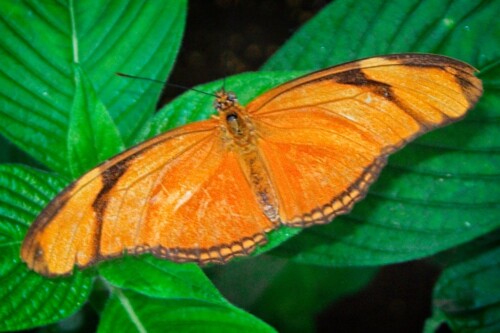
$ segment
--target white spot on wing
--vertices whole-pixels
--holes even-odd
[[[367,93],[364,101],[366,104],[370,104],[372,101],[372,97],[370,93]]]
[[[174,212],[176,211],[193,196],[193,192],[191,190],[187,190],[180,198],[179,197],[174,208]]]

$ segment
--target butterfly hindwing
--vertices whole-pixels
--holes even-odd
[[[314,110],[310,109],[306,111],[297,110],[272,113],[256,122],[258,130],[262,133],[259,142],[259,150],[269,166],[269,174],[279,199],[279,209],[281,222],[288,225],[300,226],[330,222],[334,216],[349,212],[354,203],[360,200],[385,163],[385,155],[380,156],[385,146],[370,135],[360,131],[354,126],[345,126],[345,119],[337,117],[321,109]],[[307,112],[310,117],[304,117],[302,112]]]

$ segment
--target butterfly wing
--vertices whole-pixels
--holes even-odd
[[[236,255],[250,253],[258,243],[265,241],[263,232],[274,227],[261,211],[234,154],[225,150],[217,134],[218,128],[215,119],[188,125],[150,140],[119,155],[90,171],[67,188],[52,201],[33,223],[23,243],[21,255],[29,267],[42,274],[52,276],[72,273],[74,265],[85,267],[107,258],[121,256],[124,252],[135,254],[147,252],[176,261],[223,262]]]
[[[304,225],[329,222],[336,215],[348,212],[354,203],[362,198],[386,162],[387,155],[423,133],[462,118],[468,109],[472,108],[482,93],[481,81],[474,76],[475,69],[464,63],[447,57],[424,54],[403,54],[370,58],[322,70],[284,84],[263,94],[247,106],[248,112],[252,115],[259,137],[258,145],[278,194],[280,217],[283,223],[293,225]]]

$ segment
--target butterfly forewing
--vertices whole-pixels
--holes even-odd
[[[404,97],[397,94],[394,89],[404,89],[415,96],[423,96],[426,102],[433,102],[428,106],[420,111],[423,115],[432,117],[432,113],[442,114],[455,118],[463,116],[467,110],[473,106],[482,93],[482,85],[480,80],[474,76],[475,70],[472,66],[448,57],[428,54],[396,54],[385,56],[369,58],[336,66],[304,76],[281,85],[263,94],[251,102],[247,107],[248,111],[254,115],[267,113],[289,108],[302,107],[313,104],[355,97],[361,93],[365,97],[375,94],[383,97],[392,103],[405,102]],[[437,106],[435,111],[430,110]]]

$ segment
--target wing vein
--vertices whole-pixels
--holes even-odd
[[[322,131],[327,133],[332,134],[332,133],[362,148],[362,151],[368,151],[362,144],[339,133],[335,131],[328,130],[323,128],[320,129],[313,127],[304,126],[299,128],[297,127],[279,127],[268,122],[265,122],[266,126],[273,127],[279,130],[291,130],[306,129],[310,129],[318,131]],[[259,134],[257,134],[261,139],[266,140],[266,137]],[[308,144],[311,145],[315,145],[313,144]]]

